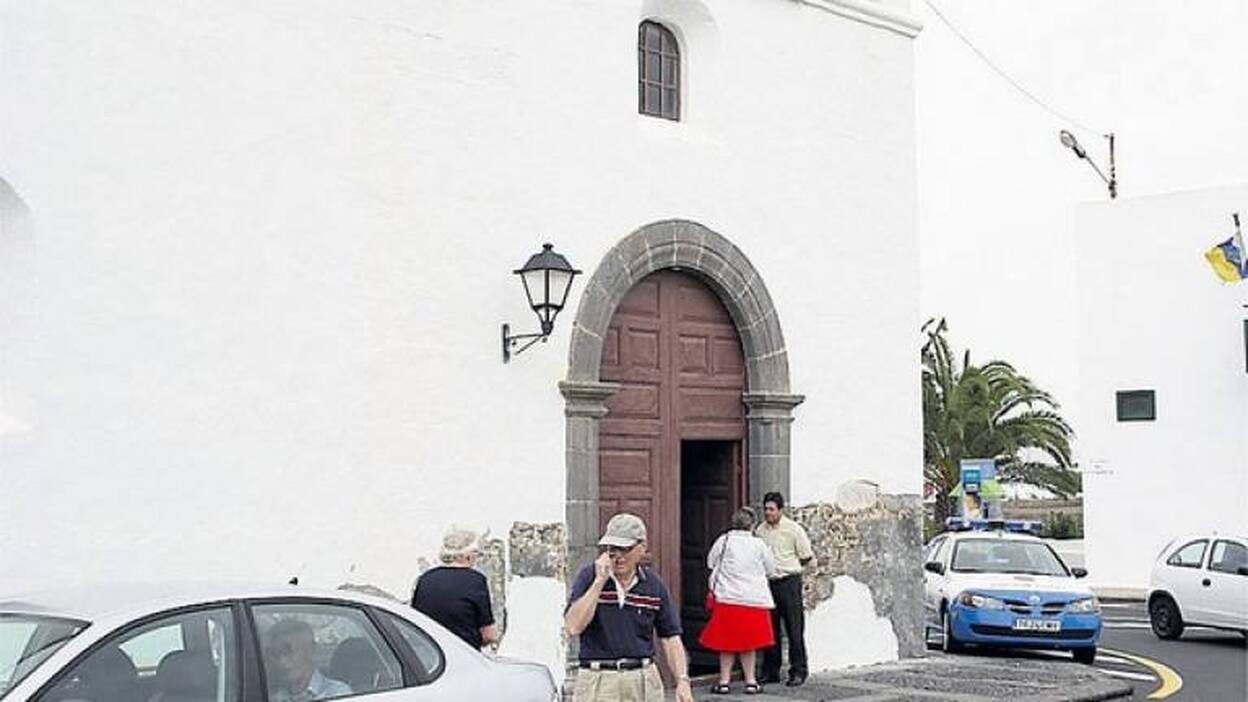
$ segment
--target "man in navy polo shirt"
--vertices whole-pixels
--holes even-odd
[[[599,544],[607,549],[594,562],[581,568],[573,583],[565,616],[565,628],[570,635],[579,636],[579,668],[575,685],[574,702],[664,702],[663,686],[655,662],[655,632],[670,668],[678,677],[676,696],[677,702],[693,702],[678,612],[665,585],[655,572],[639,565],[645,553],[646,527],[640,518],[633,514],[621,513],[612,517]]]

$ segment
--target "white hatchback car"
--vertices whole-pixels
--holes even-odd
[[[1189,624],[1242,631],[1248,637],[1248,539],[1214,534],[1203,534],[1174,539],[1161,551],[1151,571],[1148,607],[1152,629],[1157,636],[1164,639],[1177,639]]]
[[[0,698],[5,702],[248,702],[362,698],[377,702],[462,701],[505,698],[525,702],[550,702],[559,698],[550,672],[542,665],[494,658],[477,651],[434,622],[402,603],[343,591],[318,592],[301,587],[219,585],[151,586],[122,585],[99,588],[60,591],[0,600]]]

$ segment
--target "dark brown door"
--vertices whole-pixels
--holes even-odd
[[[600,422],[600,527],[618,510],[640,514],[649,527],[651,562],[669,586],[676,603],[682,603],[682,544],[694,539],[706,546],[718,535],[704,528],[682,540],[682,489],[709,490],[706,476],[686,488],[681,479],[681,441],[688,440],[727,442],[734,447],[735,467],[715,477],[717,491],[726,486],[734,509],[743,500],[745,418],[742,398],[745,382],[743,355],[734,323],[717,296],[696,277],[673,271],[660,271],[638,282],[617,307],[604,340],[600,378],[622,386],[608,404],[609,414]]]

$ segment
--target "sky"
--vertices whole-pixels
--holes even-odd
[[[1101,133],[1115,132],[1120,199],[1248,182],[1248,1],[1232,0],[929,0],[994,64],[1054,110],[1078,124],[1057,117],[1018,92],[971,51],[922,0],[910,0],[925,28],[916,40],[917,112],[921,308],[924,318],[946,317],[954,349],[971,349],[973,360],[1007,359],[1066,404],[1075,403],[1077,383],[1073,220],[1077,203],[1109,199],[1103,181],[1058,142],[1060,129],[1072,130],[1104,171],[1109,148]],[[1210,245],[1231,235],[1230,219],[1225,230],[1209,231]]]

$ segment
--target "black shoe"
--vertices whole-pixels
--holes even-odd
[[[777,684],[781,682],[781,679],[778,672],[773,674],[763,674],[758,678],[758,682],[762,684],[767,684],[772,683]]]
[[[791,674],[785,684],[788,687],[794,687],[802,685],[807,680],[807,674],[803,673],[798,674]]]

